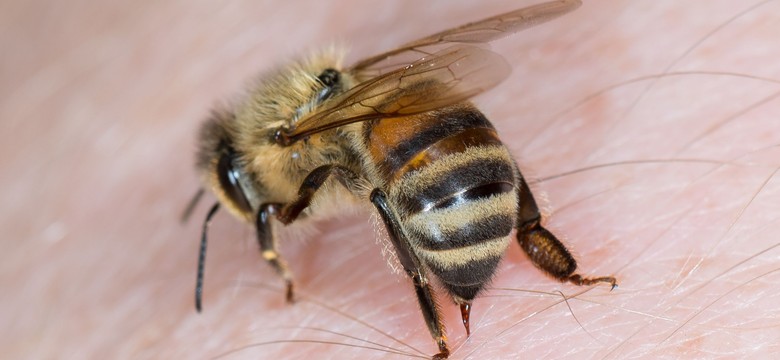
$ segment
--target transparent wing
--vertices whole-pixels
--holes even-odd
[[[432,54],[448,44],[457,43],[462,43],[475,45],[487,43],[553,19],[576,9],[581,5],[581,0],[560,0],[535,5],[502,14],[440,32],[429,36],[403,45],[396,49],[366,59],[359,62],[352,67],[352,71],[366,77],[377,76],[390,70],[399,68],[409,64],[416,60]]]
[[[511,70],[509,66],[501,56],[487,49],[466,45],[454,45],[437,53],[419,60],[405,67],[369,80],[322,104],[321,108],[298,121],[292,129],[280,130],[276,135],[276,141],[281,144],[288,145],[305,137],[321,131],[356,122],[376,119],[397,117],[425,112],[461,102],[496,85],[508,76]]]

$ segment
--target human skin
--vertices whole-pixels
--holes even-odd
[[[388,269],[375,233],[370,207],[318,225],[319,232],[283,242],[281,248],[295,275],[298,302],[285,305],[281,282],[257,252],[252,228],[221,212],[210,229],[203,313],[194,312],[193,293],[201,221],[214,197],[208,196],[185,226],[179,223],[180,212],[199,185],[192,166],[196,130],[214,103],[234,97],[250,77],[309,49],[338,40],[351,45],[351,62],[433,32],[529,4],[506,1],[478,5],[445,1],[376,3],[345,1],[322,3],[132,3],[38,1],[0,4],[0,42],[4,51],[0,73],[0,222],[2,230],[0,355],[4,358],[134,358],[371,359],[427,357],[437,352],[420,315],[410,281]],[[585,275],[616,275],[621,286],[611,292],[607,286],[580,287],[556,282],[536,270],[513,242],[490,288],[474,302],[470,339],[466,339],[457,308],[439,293],[454,359],[693,357],[777,357],[780,320],[779,210],[780,120],[779,3],[641,1],[631,2],[594,1],[563,17],[493,44],[515,69],[507,81],[474,101],[496,125],[545,210],[545,224],[568,243]]]

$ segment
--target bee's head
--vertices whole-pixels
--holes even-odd
[[[231,112],[224,110],[214,110],[210,118],[203,124],[200,133],[197,160],[197,167],[201,175],[224,206],[237,217],[252,221],[255,209],[259,206],[259,192],[256,183],[250,174],[245,171],[242,158],[233,146],[232,127],[235,119]]]
[[[215,110],[201,128],[197,161],[197,167],[205,183],[232,214],[252,222],[262,201],[279,201],[288,199],[297,189],[292,190],[278,186],[278,178],[291,179],[292,175],[310,170],[311,162],[319,159],[305,156],[307,146],[321,143],[313,138],[310,145],[302,144],[296,147],[279,148],[272,138],[279,129],[293,126],[297,121],[316,109],[320,104],[349,89],[352,84],[352,78],[341,70],[341,54],[334,50],[327,50],[267,73],[250,86],[244,96],[229,105]],[[266,186],[275,189],[271,194],[265,191]]]

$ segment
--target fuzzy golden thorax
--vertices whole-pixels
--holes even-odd
[[[243,178],[242,187],[254,212],[263,203],[269,202],[286,203],[295,199],[299,187],[306,175],[316,167],[333,163],[353,167],[347,140],[340,129],[325,131],[286,147],[282,147],[273,141],[274,132],[283,127],[289,128],[319,106],[317,99],[324,86],[317,77],[327,69],[334,69],[340,73],[339,84],[334,90],[334,95],[350,89],[354,84],[354,78],[345,73],[341,63],[343,53],[332,48],[314,54],[299,61],[292,62],[261,76],[249,86],[243,97],[231,106],[216,109],[201,129],[197,167],[206,186],[211,188],[222,203],[232,214],[251,222],[255,214],[240,209],[226,194],[219,181],[217,172],[218,162],[228,148],[233,150],[237,157],[235,163]]]

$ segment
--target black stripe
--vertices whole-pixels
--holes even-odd
[[[459,133],[467,129],[476,128],[486,128],[493,129],[492,125],[486,117],[476,109],[472,108],[455,107],[450,109],[444,109],[450,111],[440,111],[424,115],[425,116],[435,116],[435,121],[429,120],[424,117],[419,120],[430,122],[430,127],[417,133],[389,151],[385,156],[383,167],[388,173],[392,173],[403,166],[417,154],[432,144],[440,140]],[[391,119],[385,121],[394,121]]]
[[[496,182],[482,185],[457,193],[439,202],[430,210],[443,209],[455,206],[459,206],[471,201],[475,201],[495,195],[512,191],[514,187],[511,183],[505,182]],[[424,209],[425,211],[430,209]]]
[[[466,190],[474,189],[487,184],[504,183],[514,184],[514,171],[511,163],[499,158],[500,159],[479,159],[450,170],[438,181],[424,188],[417,189],[415,193],[401,193],[396,200],[400,205],[409,211],[409,216],[426,209],[430,210],[450,198]],[[504,192],[502,188],[494,188],[496,194]],[[492,194],[482,194],[487,196]]]
[[[508,236],[514,227],[514,214],[498,214],[483,218],[477,218],[474,222],[470,223],[465,226],[454,231],[443,231],[439,228],[437,223],[431,222],[424,233],[416,233],[412,235],[423,249],[435,251],[455,249],[477,244],[490,240],[503,237]]]
[[[441,281],[441,283],[450,294],[457,296],[465,300],[471,300],[481,291],[484,286],[490,282],[502,257],[503,256],[499,255],[469,262],[461,266],[446,268],[440,266],[433,263],[427,264],[431,270]]]

